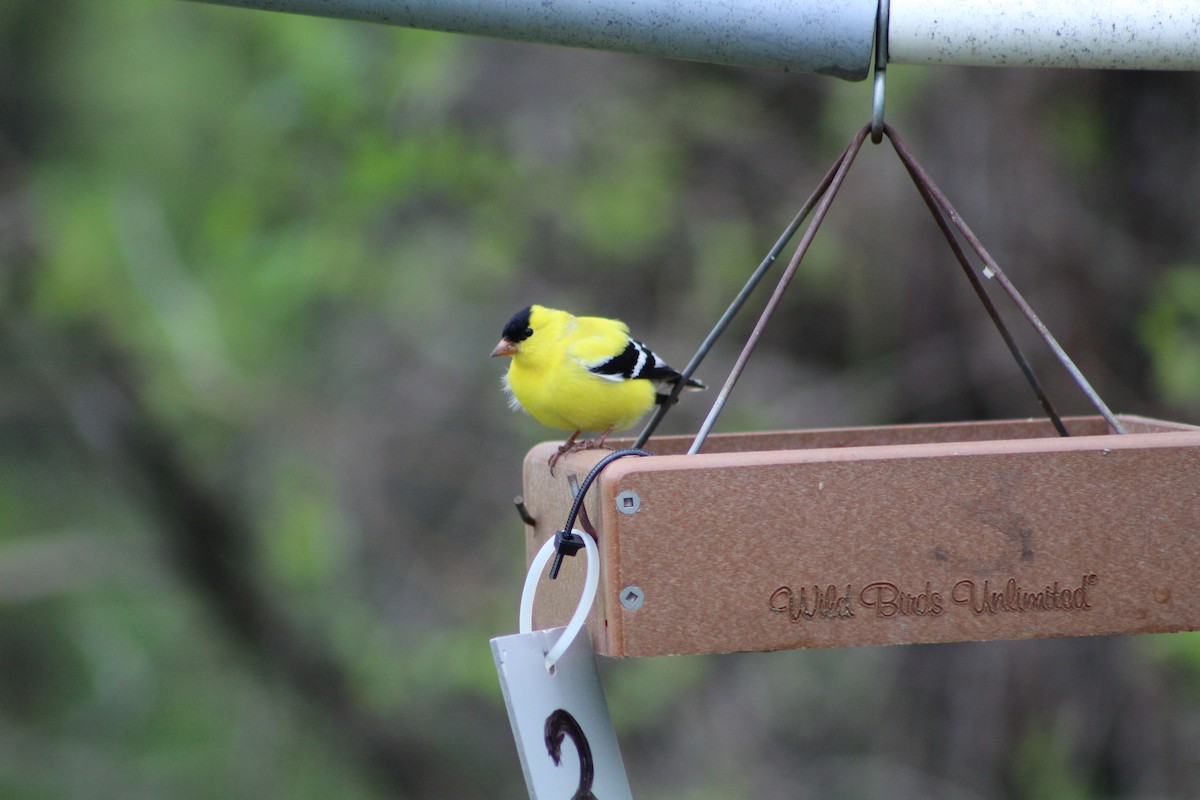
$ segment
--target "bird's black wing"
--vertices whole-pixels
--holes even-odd
[[[679,373],[673,369],[641,342],[629,337],[624,349],[617,355],[599,364],[589,367],[589,371],[603,378],[615,381],[637,379],[672,382],[679,378]]]

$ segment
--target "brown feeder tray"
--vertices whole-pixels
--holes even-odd
[[[1048,421],[1033,420],[713,435],[699,455],[682,455],[691,437],[657,437],[653,457],[628,457],[609,464],[589,491],[581,520],[597,532],[602,558],[600,589],[588,624],[596,652],[617,657],[847,646],[1163,632],[1200,628],[1200,427],[1122,415],[1128,435],[1111,435],[1102,417],[1066,419],[1071,437],[1058,437]],[[546,463],[557,443],[534,446],[524,461],[525,503],[537,525],[526,527],[527,560],[564,524],[573,498],[570,482],[581,480],[606,451],[583,451],[563,458],[551,477]],[[577,604],[587,562],[581,557],[567,558],[557,581],[540,581],[534,623],[539,628],[565,624]]]

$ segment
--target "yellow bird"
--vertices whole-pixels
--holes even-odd
[[[631,427],[656,404],[662,404],[681,375],[639,341],[630,337],[627,325],[619,320],[596,317],[575,317],[571,313],[534,304],[515,313],[502,330],[502,337],[490,356],[510,356],[512,360],[503,382],[513,409],[522,408],[545,426],[573,432],[550,460],[551,468],[565,452],[603,446],[605,438],[615,430]],[[575,442],[582,431],[600,431],[596,440]],[[689,379],[684,388],[696,390],[705,388],[701,382]]]

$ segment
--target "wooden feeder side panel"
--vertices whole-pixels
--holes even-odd
[[[1188,630],[1200,628],[1199,577],[1194,575],[1200,552],[1200,431],[1146,421],[1146,428],[1163,433],[999,440],[952,435],[947,443],[739,453],[623,459],[609,466],[588,498],[588,515],[599,534],[604,563],[601,591],[589,625],[597,651],[612,657]],[[539,524],[527,532],[531,552],[562,523],[570,500],[565,474],[584,475],[601,454],[583,452],[565,459],[553,479],[544,468],[545,455],[534,448],[526,462],[527,501]],[[537,625],[563,624],[574,608],[583,574],[583,558],[568,559],[560,580],[539,589]],[[615,499],[626,490],[638,494],[638,513],[618,513]],[[635,611],[620,605],[619,594],[634,585],[645,598]],[[933,430],[915,436],[937,440]]]
[[[526,456],[523,466],[526,508],[537,524],[525,528],[526,565],[532,563],[533,558],[546,540],[553,537],[564,524],[574,499],[567,477],[572,475],[580,483],[595,462],[605,455],[603,451],[583,451],[564,460],[551,477],[546,461],[556,448],[555,443],[544,443],[533,448]],[[553,581],[543,578],[538,587],[534,608],[533,628],[540,629],[565,625],[573,614],[582,593],[586,572],[586,555],[582,550],[577,556],[564,559],[558,578]],[[606,599],[616,594],[608,584],[609,565],[618,563],[612,553],[604,552],[608,537],[598,536],[602,550],[600,584],[595,603],[588,618],[588,627],[596,653],[611,653],[612,649],[607,640],[607,616]],[[601,491],[594,485],[586,497],[576,528],[599,530]]]

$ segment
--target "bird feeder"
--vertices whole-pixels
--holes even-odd
[[[1063,419],[1071,436],[1063,437],[1044,419],[714,435],[702,454],[684,455],[690,437],[656,438],[654,457],[622,459],[605,468],[586,497],[579,522],[598,539],[601,555],[600,591],[588,624],[596,652],[616,657],[1200,630],[1200,427],[1122,415],[1125,435],[1115,435],[1100,416]],[[567,455],[551,474],[546,462],[556,444],[534,446],[524,461],[525,504],[535,524],[525,526],[529,559],[567,516],[579,480],[605,453],[589,450]],[[584,569],[569,559],[558,580],[542,584],[534,620],[537,628],[564,625],[577,603]]]
[[[597,539],[600,551],[600,592],[588,623],[595,651],[614,657],[1200,630],[1200,427],[1112,413],[890,126],[873,122],[861,129],[682,375],[685,379],[807,213],[813,218],[696,438],[656,437],[652,457],[608,459],[595,450],[568,454],[552,474],[547,462],[556,445],[550,442],[531,449],[524,462],[526,541],[529,558],[563,527],[580,491],[585,497],[577,522]],[[1045,419],[714,435],[709,432],[868,133],[888,136],[964,272],[1049,418]],[[985,283],[1003,288],[1100,414],[1094,417],[1060,418],[989,296]],[[583,570],[572,567],[542,588],[533,621],[537,627],[562,626],[575,608]],[[667,398],[633,448],[642,447],[673,398]]]

